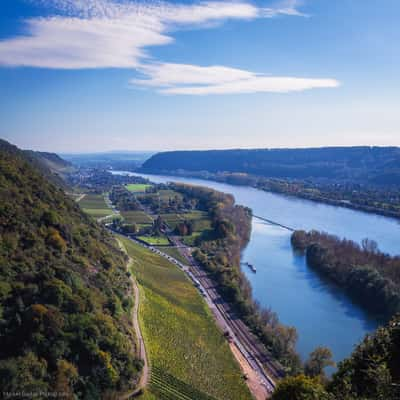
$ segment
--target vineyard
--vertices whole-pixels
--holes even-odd
[[[182,381],[160,368],[154,367],[152,369],[150,385],[150,390],[152,394],[156,395],[159,400],[216,400],[216,399],[198,390]]]
[[[158,255],[153,253],[129,240],[122,238],[129,255],[133,258],[132,270],[139,284],[142,302],[139,312],[139,317],[151,369],[151,383],[142,400],[171,400],[217,399],[221,400],[237,398],[246,400],[251,398],[239,367],[233,357],[226,340],[215,324],[214,320],[203,299],[193,285],[179,268]]]

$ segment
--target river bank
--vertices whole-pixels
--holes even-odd
[[[249,243],[242,254],[242,261],[252,263],[257,269],[257,273],[253,273],[249,268],[242,268],[251,285],[254,298],[264,307],[271,307],[278,315],[283,324],[295,326],[299,334],[297,349],[304,359],[316,346],[323,345],[330,347],[333,351],[335,360],[339,361],[350,354],[355,344],[378,326],[378,321],[355,304],[345,295],[323,280],[307,266],[305,258],[293,252],[290,241],[290,231],[253,218],[251,235]],[[161,183],[171,181],[207,186],[234,195],[237,204],[245,205],[253,210],[254,214],[296,229],[308,230],[313,229],[325,231],[360,242],[367,236],[377,241],[381,250],[390,254],[400,254],[398,239],[400,232],[400,226],[395,220],[373,215],[266,192],[252,188],[196,179],[166,176],[143,175],[153,181]]]
[[[328,185],[320,185],[316,184],[307,186],[304,182],[288,181],[255,176],[244,174],[212,173],[205,171],[198,172],[177,170],[179,171],[164,171],[154,172],[154,174],[161,175],[167,175],[212,181],[229,184],[229,185],[250,187],[265,191],[282,195],[306,200],[337,207],[341,207],[372,214],[374,214],[396,219],[400,221],[400,207],[396,210],[386,209],[382,207],[377,207],[375,201],[367,196],[362,202],[356,203],[348,199],[343,193],[353,191],[344,185],[337,185],[332,184],[327,192]],[[329,193],[336,196],[342,191],[342,198],[327,197]],[[320,190],[321,186],[325,188],[325,192]],[[343,186],[347,189],[339,189]],[[382,189],[380,193],[385,193]]]

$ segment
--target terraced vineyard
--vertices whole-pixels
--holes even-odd
[[[150,385],[150,389],[153,394],[156,395],[159,400],[216,400],[216,399],[198,390],[182,381],[160,368],[153,366],[152,371]]]
[[[95,218],[99,218],[107,216],[113,214],[113,212],[106,203],[102,194],[86,194],[78,203],[83,210],[85,212]]]
[[[129,223],[134,223],[143,225],[152,223],[152,219],[145,212],[141,211],[122,211],[121,214],[126,222]]]
[[[132,271],[139,284],[141,299],[139,318],[152,372],[152,383],[149,390],[143,395],[143,400],[175,399],[179,400],[210,399],[214,398],[220,400],[233,399],[250,400],[251,396],[242,377],[240,368],[234,359],[227,342],[222,333],[217,327],[209,309],[197,290],[180,269],[162,257],[125,238],[121,238],[129,254],[133,258]],[[193,392],[200,397],[194,398]],[[205,392],[209,397],[203,397]]]

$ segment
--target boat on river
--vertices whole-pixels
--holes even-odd
[[[252,272],[256,273],[256,267],[252,264],[248,262],[244,262],[243,264],[247,266]]]

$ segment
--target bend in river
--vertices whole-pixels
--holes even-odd
[[[360,242],[365,237],[376,240],[381,250],[391,254],[400,254],[400,225],[398,221],[385,217],[262,191],[254,188],[225,184],[212,181],[171,176],[135,174],[145,177],[156,183],[164,183],[172,181],[205,186],[234,195],[237,203],[251,208],[254,215],[273,221],[281,225],[274,225],[258,218],[253,218],[251,239],[242,256],[243,261],[253,264],[257,269],[256,274],[243,265],[243,271],[251,282],[254,297],[262,305],[275,311],[284,324],[295,326],[299,334],[298,350],[304,359],[318,345],[328,346],[333,351],[335,360],[339,361],[349,355],[356,344],[368,333],[377,328],[378,322],[350,300],[346,295],[322,279],[306,265],[304,257],[297,255],[292,251],[290,240],[291,231],[284,227],[307,230],[316,229]]]

